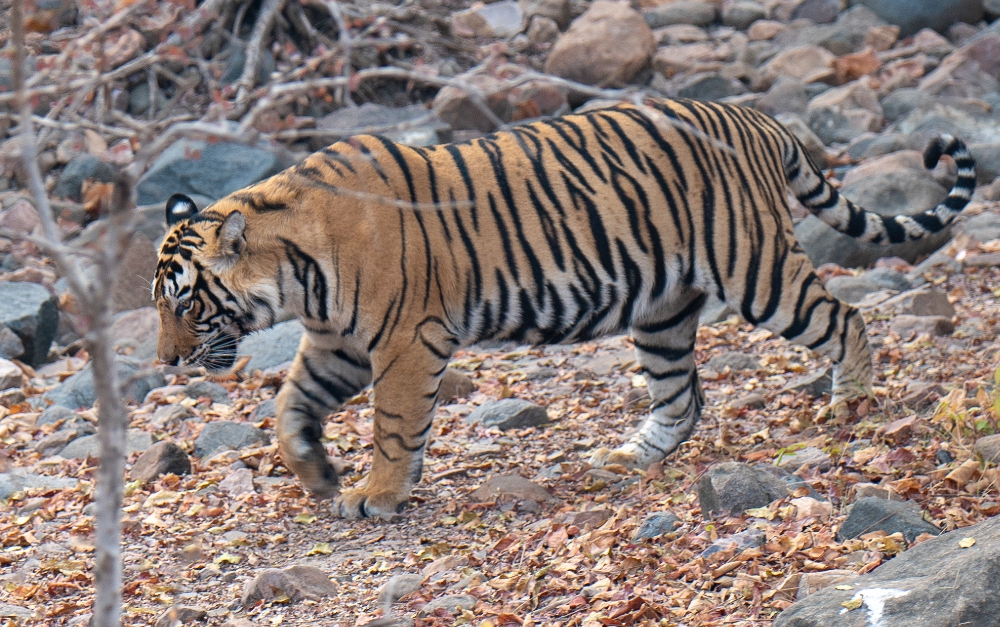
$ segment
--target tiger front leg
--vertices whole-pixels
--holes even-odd
[[[282,462],[295,473],[304,486],[318,498],[328,498],[337,494],[339,486],[338,472],[330,463],[320,438],[323,432],[322,420],[341,406],[371,382],[371,369],[366,355],[336,341],[338,337],[305,333],[288,377],[277,397],[277,431]]]
[[[412,487],[421,479],[424,450],[428,440],[442,375],[451,353],[451,349],[429,350],[419,339],[398,353],[388,349],[372,354],[375,374],[374,397],[373,459],[370,472],[360,487],[344,490],[335,502],[333,513],[346,518],[377,518],[392,519],[406,506]]]

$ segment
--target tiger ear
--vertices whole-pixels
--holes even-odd
[[[188,219],[194,216],[199,211],[194,201],[184,194],[177,193],[172,195],[166,202],[166,221],[168,226],[172,226],[180,221]]]
[[[217,232],[218,240],[218,250],[221,255],[234,257],[238,257],[246,247],[245,231],[246,229],[246,220],[244,215],[238,211],[233,211],[225,217]]]

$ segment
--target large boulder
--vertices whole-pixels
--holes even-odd
[[[1000,573],[1000,517],[994,517],[976,525],[956,530],[926,541],[910,549],[868,574],[851,581],[851,586],[830,586],[795,603],[777,617],[773,627],[867,627],[873,625],[908,627],[949,627],[957,625],[997,626],[1000,622],[1000,595],[996,594],[996,581]]]
[[[21,282],[0,282],[0,324],[14,332],[22,342],[24,349],[22,360],[34,367],[44,363],[58,328],[59,320],[56,297],[40,284]]]
[[[150,390],[163,386],[166,382],[161,373],[134,359],[120,357],[115,362],[118,381],[127,400],[141,402]],[[84,368],[67,379],[60,385],[44,395],[44,399],[50,403],[71,409],[92,407],[96,399],[95,385],[92,364],[87,364]]]
[[[304,330],[302,324],[296,320],[292,320],[278,324],[269,329],[250,335],[241,342],[238,349],[238,355],[252,357],[244,369],[250,374],[256,370],[267,370],[293,360],[297,352]]]
[[[291,163],[276,152],[258,147],[229,142],[212,143],[207,141],[190,139],[183,139],[174,143],[161,154],[140,181],[138,187],[138,204],[145,205],[163,203],[174,193],[183,193],[217,199],[280,172]]]
[[[592,4],[585,13],[573,21],[566,33],[559,38],[553,47],[546,62],[545,71],[577,82],[605,87],[623,87],[641,70],[648,65],[657,47],[655,37],[642,15],[624,4],[607,0],[598,0]]]
[[[890,23],[900,26],[902,37],[911,35],[924,28],[931,28],[940,32],[946,31],[948,27],[957,22],[975,24],[984,17],[983,0],[852,0],[851,5],[862,5],[870,9],[881,18]]]

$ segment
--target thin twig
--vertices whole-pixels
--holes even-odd
[[[236,104],[232,117],[239,117],[246,108],[249,95],[256,82],[256,77],[264,44],[264,38],[270,33],[277,14],[283,7],[286,0],[264,0],[245,50],[245,63],[241,77],[237,83],[237,93]]]

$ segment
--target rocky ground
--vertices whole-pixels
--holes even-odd
[[[1000,557],[1000,376],[996,372],[1000,262],[1000,22],[997,2],[785,0],[591,2],[558,0],[406,2],[289,2],[111,3],[28,3],[29,86],[46,182],[68,244],[91,246],[114,167],[150,159],[138,189],[137,224],[114,295],[120,375],[130,402],[130,463],[125,512],[125,625],[450,625],[868,625],[880,612],[900,625],[992,624],[999,612],[989,576]],[[464,352],[451,364],[449,400],[439,408],[422,484],[399,522],[339,521],[302,492],[273,445],[274,400],[302,329],[291,321],[243,342],[244,372],[224,382],[154,366],[157,320],[148,298],[165,197],[182,190],[204,205],[346,135],[369,130],[415,146],[471,138],[541,115],[562,114],[595,99],[631,98],[644,93],[740,102],[776,116],[799,136],[848,197],[884,214],[923,211],[944,197],[955,176],[950,163],[925,173],[918,151],[938,132],[965,138],[977,159],[980,186],[960,225],[929,241],[886,249],[858,245],[795,208],[797,234],[832,292],[864,309],[875,354],[876,393],[849,422],[816,423],[830,385],[825,363],[714,306],[702,320],[697,355],[708,400],[704,419],[690,442],[646,473],[588,468],[590,450],[620,443],[649,405],[626,337],[570,347]],[[75,303],[49,262],[23,241],[0,240],[0,621],[13,625],[87,625],[91,601],[96,412],[86,349],[74,329]],[[24,188],[10,107],[11,62],[0,56],[0,230],[29,235],[40,223]],[[352,484],[370,461],[370,402],[363,394],[330,419],[325,434],[330,453],[346,459]]]

